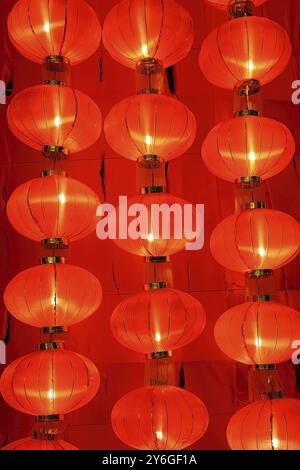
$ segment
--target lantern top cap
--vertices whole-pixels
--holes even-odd
[[[232,0],[231,4],[229,6],[229,13],[231,18],[238,18],[248,16],[253,16],[253,14],[254,4],[252,0]]]
[[[64,342],[62,341],[54,340],[56,341],[52,341],[39,344],[38,349],[38,351],[58,350],[62,350],[64,347]]]

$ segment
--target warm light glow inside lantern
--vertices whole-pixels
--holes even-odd
[[[102,128],[102,117],[98,105],[88,96],[70,87],[53,84],[49,84],[26,88],[13,97],[7,111],[9,128],[20,141],[36,150],[43,151],[48,148],[60,149],[65,156],[82,151],[90,147],[99,139]],[[24,109],[30,109],[30,112],[24,113]]]
[[[207,411],[204,404],[198,397],[187,391],[173,386],[164,386],[144,387],[130,392],[119,400],[114,407],[112,413],[112,426],[118,438],[131,447],[141,450],[178,450],[186,448],[201,438],[206,431],[209,419]]]
[[[196,227],[196,209],[186,201],[165,192],[143,194],[131,198],[127,200],[128,207],[134,208],[144,206],[140,214],[133,213],[124,221],[122,213],[123,209],[122,205],[117,208],[116,214],[113,214],[108,222],[111,226],[116,227],[116,237],[113,241],[118,247],[132,254],[144,257],[149,257],[168,256],[179,252],[185,249],[187,244],[194,243],[199,234],[200,226]],[[155,210],[163,207],[162,213],[165,213],[165,222],[160,214],[157,218]],[[125,237],[119,235],[125,230],[129,234]],[[185,209],[188,204],[191,208],[190,215]]]
[[[113,313],[111,320],[111,327],[116,340],[124,346],[128,348],[144,354],[161,351],[166,351],[178,349],[193,341],[203,332],[206,322],[206,315],[202,306],[198,300],[192,296],[184,292],[175,289],[165,288],[163,289],[155,289],[127,298],[117,306]]]
[[[23,322],[38,328],[51,327],[67,327],[82,321],[92,315],[100,306],[102,299],[102,288],[100,283],[96,277],[84,269],[68,264],[47,264],[30,268],[16,275],[10,282],[6,288],[4,295],[5,304],[8,310],[14,317]]]
[[[207,80],[218,87],[232,89],[240,83],[254,79],[258,81],[263,85],[272,81],[284,71],[291,57],[291,46],[288,34],[281,26],[268,18],[252,16],[244,16],[226,22],[212,31],[206,38],[202,44],[199,59],[200,67]]]
[[[196,121],[194,115],[185,105],[175,98],[161,94],[147,93],[130,97],[115,105],[111,110],[106,118],[104,126],[105,135],[108,143],[113,150],[124,157],[136,161],[147,155],[158,156],[164,161],[168,161],[178,157],[183,154],[190,148],[194,141],[196,136]]]
[[[288,214],[275,210],[261,208],[263,209],[250,209],[228,217],[219,224],[214,230],[212,234],[210,243],[212,253],[217,262],[229,270],[241,272],[248,272],[259,269],[277,269],[290,262],[298,253],[300,245],[300,226],[298,222]]]
[[[7,403],[18,411],[37,416],[47,416],[62,415],[83,407],[93,399],[99,388],[100,380],[99,373],[95,365],[87,358],[74,352],[62,349],[61,343],[50,343],[41,347],[47,348],[20,358],[8,365],[1,376],[0,387],[3,398]]]
[[[81,0],[19,0],[14,5],[8,17],[8,30],[10,39],[15,47],[22,55],[31,60],[41,64],[46,57],[63,57],[69,60],[73,66],[87,59],[96,52],[99,46],[101,38],[101,27],[95,11],[91,7],[88,2]]]
[[[292,345],[300,336],[300,313],[293,309],[285,305],[272,301],[264,301],[260,302],[249,302],[235,306],[225,312],[217,321],[215,327],[215,338],[218,346],[226,355],[235,361],[247,364],[276,364],[290,360],[293,353]]]
[[[188,54],[194,41],[194,31],[192,18],[182,5],[173,0],[131,0],[124,0],[114,6],[105,19],[103,30],[103,41],[106,48],[114,59],[127,67],[134,68],[140,60],[151,58],[160,62],[166,67],[176,64]]]
[[[23,184],[15,190],[8,201],[7,210],[8,217],[15,230],[26,237],[36,241],[40,241],[50,239],[63,239],[67,243],[84,238],[96,229],[96,213],[99,202],[98,196],[89,187],[78,181],[62,175],[51,175],[33,179]]]
[[[232,450],[264,450],[300,450],[300,440],[298,431],[300,423],[300,400],[285,398],[280,399],[262,400],[253,403],[239,410],[230,420],[227,429],[227,438],[229,445]]]
[[[291,162],[295,152],[295,143],[292,135],[288,128],[283,124],[272,119],[259,116],[240,116],[223,122],[219,124],[210,131],[203,144],[202,149],[202,155],[204,162],[209,170],[218,177],[231,182],[247,177],[259,177],[265,180],[283,171]]]

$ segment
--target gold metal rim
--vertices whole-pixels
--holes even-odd
[[[53,152],[62,152],[64,151],[64,147],[60,146],[55,146],[47,145],[45,146],[44,147],[44,151]]]
[[[140,188],[140,193],[143,194],[152,194],[165,193],[169,192],[167,191],[167,187],[161,186],[152,186],[150,187],[146,187]]]
[[[257,110],[250,109],[246,109],[244,110],[239,110],[237,113],[237,115],[241,117],[246,116],[259,116],[260,114],[261,113]]]
[[[244,184],[250,184],[252,183],[261,184],[262,180],[261,181],[261,177],[257,176],[245,176],[240,178],[240,182]]]
[[[168,286],[167,282],[163,281],[158,281],[160,282],[154,282],[147,284],[144,285],[145,292],[146,291],[148,291],[158,289],[164,289],[168,287]]]
[[[68,155],[65,151],[64,147],[47,145],[43,147],[42,153],[45,158],[52,160],[68,160]]]
[[[139,162],[147,161],[151,161],[160,162],[161,160],[159,156],[157,155],[151,154],[147,154],[149,155],[143,155],[143,156],[139,158]]]
[[[65,419],[65,415],[41,415],[36,417],[36,422],[53,422],[64,421]]]
[[[145,75],[156,75],[162,73],[164,69],[163,68],[162,62],[154,58],[146,57],[144,58],[139,60],[136,65],[136,71],[138,74]]]
[[[40,263],[41,265],[52,264],[65,264],[66,260],[65,257],[54,256],[52,257],[45,257],[41,258]]]
[[[173,352],[171,351],[160,351],[158,352],[153,352],[147,355],[146,356],[148,360],[154,360],[166,358],[169,358],[173,356]]]
[[[59,80],[51,79],[52,80],[48,79],[43,81],[43,85],[50,85],[65,86],[65,82]]]
[[[248,273],[246,273],[246,277],[253,279],[267,277],[271,277],[273,274],[273,270],[267,269],[256,269],[258,270],[254,270]]]
[[[52,342],[47,342],[39,344],[38,347],[38,351],[58,350],[64,349],[63,348],[63,342],[61,341],[50,341]]]
[[[262,201],[259,201],[255,202],[250,202],[246,204],[246,209],[248,210],[261,209],[265,209],[266,207],[266,203]]]
[[[259,371],[268,370],[275,370],[277,369],[277,365],[275,364],[256,364],[255,367],[256,370],[261,370]]]
[[[273,300],[273,296],[272,296],[268,294],[265,294],[261,295],[256,295],[249,297],[249,300],[253,302],[271,302]]]
[[[67,65],[70,65],[70,61],[67,57],[59,55],[49,55],[44,58],[44,63],[63,63]]]
[[[57,326],[53,327],[44,327],[41,329],[41,333],[44,334],[50,334],[50,335],[62,333],[66,333],[68,332],[68,328],[64,326]]]
[[[68,249],[68,243],[65,239],[61,238],[50,238],[42,240],[42,247],[51,250],[55,249],[59,249],[63,250]]]
[[[67,176],[67,173],[65,171],[58,169],[46,169],[48,170],[43,170],[41,174],[43,176],[41,177],[56,176]]]
[[[157,264],[161,263],[165,263],[170,262],[170,257],[168,256],[159,256],[157,257],[145,257],[145,263]]]

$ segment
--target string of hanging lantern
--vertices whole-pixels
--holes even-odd
[[[112,413],[112,425],[117,437],[131,447],[139,449],[178,450],[189,446],[202,437],[208,427],[208,413],[202,401],[191,393],[177,386],[176,374],[173,351],[191,342],[201,334],[205,326],[205,313],[200,303],[190,295],[173,288],[172,271],[170,256],[184,249],[189,237],[177,240],[172,229],[168,240],[164,239],[161,232],[155,233],[149,215],[148,222],[141,228],[138,239],[114,240],[121,249],[144,258],[144,292],[124,300],[113,312],[111,320],[112,331],[117,341],[127,348],[146,355],[145,372],[145,386],[128,393],[115,404]],[[123,0],[112,9],[105,20],[103,31],[104,46],[115,60],[136,71],[137,94],[115,105],[106,118],[104,128],[107,142],[114,151],[124,157],[137,162],[137,186],[140,194],[128,200],[128,205],[144,204],[149,212],[153,204],[165,204],[169,207],[176,203],[183,207],[185,201],[170,194],[167,189],[165,163],[184,154],[193,143],[196,133],[195,119],[191,111],[179,100],[164,93],[164,68],[175,64],[189,53],[194,39],[193,22],[188,12],[174,0]]]
[[[212,254],[218,263],[229,270],[246,274],[246,303],[234,307],[225,312],[218,320],[215,327],[215,339],[221,350],[233,360],[252,366],[249,377],[250,404],[240,410],[231,418],[227,430],[227,441],[233,450],[294,450],[300,448],[299,438],[296,431],[299,425],[299,400],[286,399],[278,376],[277,364],[291,359],[293,342],[300,335],[300,314],[286,305],[276,302],[273,270],[281,268],[292,260],[299,252],[300,240],[300,230],[298,222],[287,214],[267,207],[263,193],[263,181],[281,172],[292,160],[295,150],[295,142],[289,130],[282,123],[262,116],[261,86],[272,81],[284,70],[291,56],[291,45],[286,31],[274,21],[253,15],[254,7],[262,4],[266,0],[206,0],[212,5],[230,12],[231,19],[210,33],[203,43],[199,59],[201,71],[211,83],[217,86],[234,90],[235,114],[233,118],[219,124],[207,135],[202,148],[202,157],[209,170],[218,177],[236,183],[236,213],[228,217],[213,230],[210,243]]]
[[[13,278],[5,290],[4,299],[9,312],[17,319],[42,331],[43,339],[37,351],[16,360],[7,366],[1,378],[1,393],[6,402],[18,411],[37,417],[32,436],[10,444],[3,450],[68,450],[76,448],[62,439],[65,423],[65,415],[84,406],[92,400],[99,389],[100,377],[96,366],[86,357],[65,349],[61,335],[67,332],[68,327],[88,318],[99,308],[102,300],[102,288],[97,278],[86,270],[66,263],[65,253],[70,243],[84,238],[96,228],[96,210],[99,204],[99,198],[88,186],[68,176],[64,170],[64,163],[71,155],[91,146],[100,136],[102,123],[101,112],[91,98],[70,86],[70,66],[84,61],[96,51],[101,39],[101,27],[95,12],[84,0],[19,0],[14,6],[8,17],[8,29],[10,39],[19,52],[27,58],[42,65],[43,84],[27,88],[19,93],[12,99],[7,112],[9,127],[16,137],[30,147],[42,152],[46,168],[41,176],[24,183],[13,192],[7,204],[7,215],[14,229],[27,238],[42,243],[41,265],[23,271]]]

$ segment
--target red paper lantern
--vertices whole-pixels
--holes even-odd
[[[105,20],[103,30],[103,41],[106,48],[114,59],[127,67],[134,68],[139,60],[150,58],[161,61],[164,67],[176,64],[188,54],[192,46],[194,39],[193,21],[190,15],[183,7],[173,0],[131,0],[123,0],[112,8]]]
[[[185,249],[187,243],[195,242],[195,235],[192,230],[195,228],[195,211],[191,213],[191,227],[184,227],[184,212],[184,208],[185,204],[190,204],[179,198],[167,193],[159,193],[155,194],[146,194],[133,197],[127,200],[127,205],[132,209],[136,206],[137,211],[142,210],[140,205],[143,205],[143,210],[137,222],[137,215],[129,216],[127,222],[126,228],[128,233],[132,225],[134,228],[133,233],[127,235],[126,240],[119,236],[121,224],[120,223],[120,206],[116,212],[116,230],[117,238],[113,240],[115,244],[125,251],[138,256],[147,257],[152,257],[169,256],[179,252]],[[161,216],[158,223],[159,225],[157,235],[153,226],[153,214],[153,205],[158,209],[159,207],[164,208],[165,220],[167,221],[164,223]],[[168,228],[165,233],[164,228]],[[171,217],[168,216],[170,211]],[[175,214],[172,218],[172,213]]]
[[[11,443],[0,449],[2,451],[70,451],[79,450],[75,446],[65,441],[60,439],[56,440],[38,439],[28,438],[24,438]]]
[[[300,417],[300,400],[285,398],[280,399],[257,401],[239,410],[231,419],[227,428],[227,438],[229,445],[232,450],[300,450],[300,439],[299,435]]]
[[[78,181],[68,177],[60,175],[36,178],[23,184],[16,189],[8,201],[7,210],[8,217],[15,230],[26,237],[36,241],[53,238],[61,238],[68,242],[82,239],[92,232],[96,227],[96,211],[99,204],[99,200],[97,196],[89,187]]]
[[[206,0],[209,4],[216,8],[223,10],[227,10],[228,8],[235,0]],[[261,5],[267,1],[265,0],[251,0],[255,7],[257,7]]]
[[[238,305],[226,311],[218,320],[215,326],[215,339],[220,349],[228,356],[235,361],[247,364],[276,364],[290,360],[293,353],[292,346],[292,342],[300,338],[300,313],[293,309],[285,305],[271,301],[272,302],[250,302]]]
[[[258,176],[265,180],[281,172],[289,164],[293,157],[295,152],[295,142],[290,132],[286,126],[279,122],[272,119],[255,116],[247,116],[243,117],[237,117],[218,124],[208,135],[203,143],[202,152],[202,156],[205,163],[209,170],[215,175],[222,179],[232,182],[243,177],[250,176]]]
[[[112,425],[114,431],[121,441],[133,448],[140,450],[181,450],[191,445],[200,439],[206,431],[209,420],[208,413],[204,404],[198,397],[183,389],[171,386],[140,387],[121,398],[114,407],[112,413]]]
[[[135,351],[146,354],[154,352],[174,350],[180,348],[193,341],[202,333],[205,327],[206,319],[205,311],[200,303],[195,298],[188,294],[174,289],[167,288],[152,290],[126,299],[114,310],[111,320],[111,327],[116,340],[126,347]]]
[[[212,234],[210,244],[212,253],[217,262],[230,271],[247,272],[259,269],[278,269],[291,261],[297,255],[300,245],[300,226],[298,222],[289,215],[282,212],[270,209],[254,209],[244,211],[238,214],[231,215],[221,222],[214,230]]]
[[[92,400],[98,391],[100,382],[99,372],[94,364],[87,358],[76,353],[59,348],[39,351],[17,359],[5,369],[1,377],[0,388],[3,398],[10,406],[23,413],[38,416],[62,415],[69,413],[85,406]]]
[[[30,147],[42,151],[46,146],[61,147],[66,154],[72,154],[88,148],[97,141],[101,133],[102,119],[100,110],[91,98],[77,90],[66,86],[52,85],[41,85],[25,89],[15,96],[8,107],[8,123],[11,130],[18,139]],[[25,113],[24,110],[31,110]]]
[[[105,133],[108,143],[115,152],[129,159],[136,160],[146,155],[153,155],[160,156],[163,160],[168,161],[177,157],[185,153],[194,142],[196,135],[196,124],[195,117],[187,107],[175,98],[159,94],[140,94],[124,100],[113,107],[105,121]]]
[[[250,16],[231,20],[212,31],[204,41],[200,53],[200,67],[207,80],[218,87],[232,89],[241,82],[253,79],[258,80],[262,85],[270,82],[283,72],[287,65],[291,56],[291,45],[287,32],[278,24],[266,18]]]
[[[19,52],[28,59],[38,63],[42,63],[43,59],[50,56],[63,56],[69,59],[72,65],[78,64],[91,56],[98,49],[101,38],[101,27],[99,21],[95,12],[85,0],[19,0],[14,6],[8,17],[8,30],[10,39]]]
[[[26,270],[18,274],[8,285],[4,294],[4,298],[5,304],[8,310],[14,317],[23,322],[32,326],[40,328],[47,327],[70,326],[80,322],[92,315],[100,306],[102,299],[102,288],[100,283],[94,275],[79,267],[65,264],[49,264],[35,267]]]

